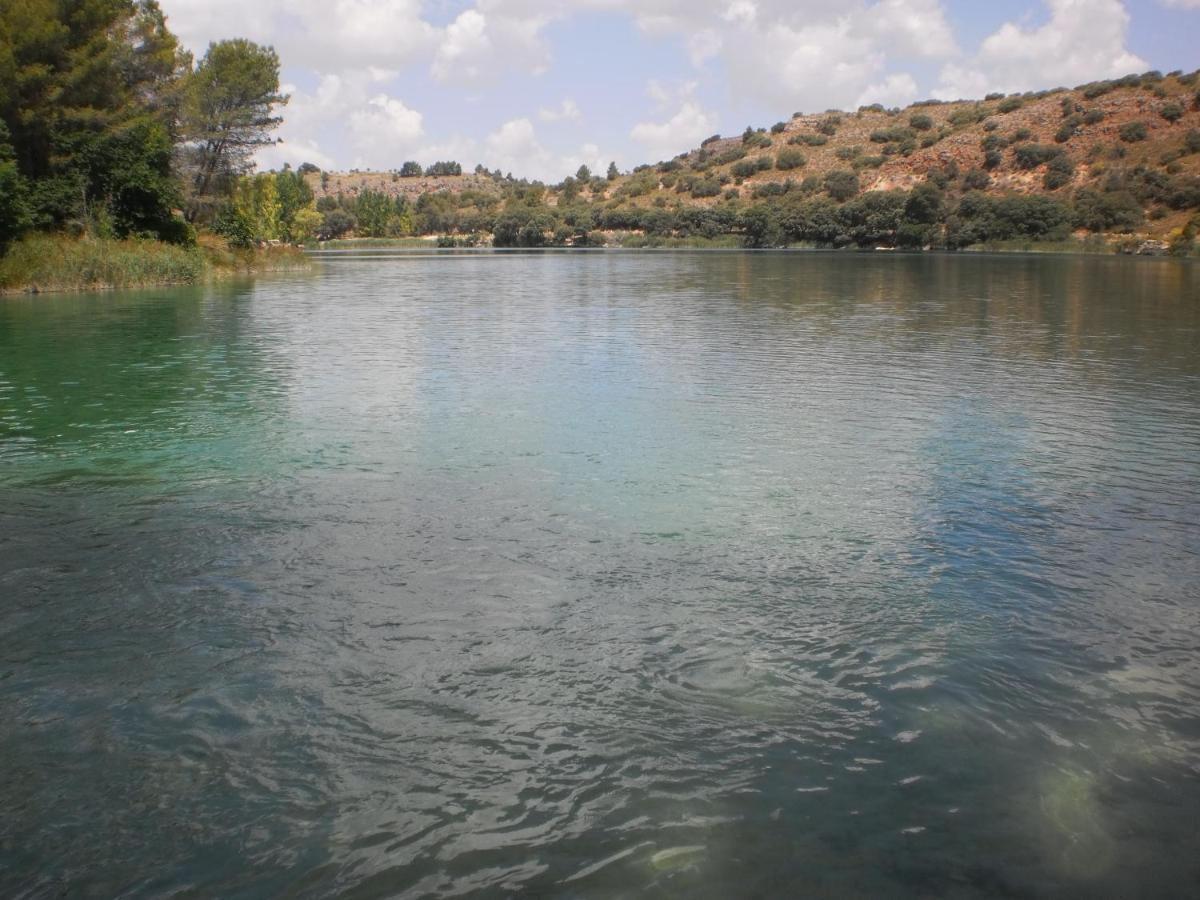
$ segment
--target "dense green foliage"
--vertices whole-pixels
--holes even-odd
[[[173,213],[180,200],[178,184],[172,175],[172,155],[177,129],[181,79],[191,62],[166,27],[163,15],[155,0],[9,0],[0,6],[0,117],[8,133],[1,177],[18,192],[3,204],[23,211],[7,210],[3,227],[12,233],[14,220],[40,228],[63,228],[114,236],[145,235],[186,242],[191,235]]]
[[[179,214],[185,208],[191,220],[209,221],[233,190],[236,176],[249,170],[252,150],[270,141],[269,132],[280,121],[270,111],[285,99],[278,94],[278,60],[273,51],[239,39],[212,45],[197,67],[169,30],[157,0],[6,0],[0,4],[0,249],[28,229],[57,230],[104,239],[152,238],[185,245],[195,241],[195,231]]]

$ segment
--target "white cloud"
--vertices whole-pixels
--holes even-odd
[[[427,58],[434,50],[439,31],[422,18],[420,0],[222,0],[165,0],[163,4],[171,28],[193,52],[202,53],[208,42],[238,35],[276,47],[285,65],[325,72],[374,66],[395,70]]]
[[[716,129],[718,120],[715,115],[705,111],[696,101],[686,101],[677,113],[664,123],[645,122],[635,125],[630,134],[631,138],[644,146],[651,160],[664,160],[691,149]]]
[[[360,152],[360,157],[370,157],[369,165],[384,167],[397,159],[397,150],[410,147],[424,135],[422,114],[409,108],[400,100],[381,93],[372,98],[362,107],[349,114],[349,125],[355,146]]]
[[[991,91],[1013,92],[1060,86],[1072,86],[1089,80],[1115,77],[1148,69],[1150,65],[1127,49],[1125,43],[1130,17],[1121,0],[1047,0],[1051,16],[1047,23],[1037,28],[1025,28],[1009,21],[985,40],[975,58],[967,63],[945,65],[934,96],[943,99],[977,97]]]
[[[536,173],[537,177],[545,177],[551,156],[538,140],[534,126],[527,117],[506,121],[501,127],[487,136],[484,143],[485,157],[483,164],[489,168],[522,173]]]
[[[476,81],[482,73],[484,64],[493,49],[491,40],[487,34],[487,21],[484,15],[473,9],[462,13],[447,28],[433,63],[433,75],[442,80],[456,78],[466,81]]]
[[[578,106],[574,100],[570,98],[565,98],[557,108],[540,108],[538,117],[547,122],[563,120],[577,120],[581,118],[581,112]]]
[[[859,97],[856,102],[856,106],[870,105],[878,103],[888,107],[903,107],[917,99],[918,87],[913,77],[907,73],[898,73],[887,76],[883,81],[868,86]]]
[[[586,143],[577,150],[559,155],[551,152],[540,142],[533,124],[529,118],[519,118],[506,122],[487,136],[484,142],[484,155],[483,164],[489,168],[537,179],[547,183],[557,183],[567,176],[575,174],[581,164],[586,164],[595,173],[602,173],[613,156],[603,154],[595,143]]]

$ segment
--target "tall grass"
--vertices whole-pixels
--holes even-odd
[[[223,240],[210,235],[203,236],[198,247],[186,248],[149,240],[113,240],[34,234],[17,241],[0,260],[0,292],[44,292],[96,290],[192,284],[214,277],[302,269],[310,267],[310,261],[300,250],[290,247],[236,250],[230,248]]]
[[[38,291],[86,290],[113,288],[124,288],[164,284],[188,284],[201,280],[206,270],[205,258],[200,251],[152,241],[83,239],[51,235],[31,235],[15,243],[0,260],[0,289]]]

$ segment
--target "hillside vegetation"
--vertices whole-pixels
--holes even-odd
[[[1147,238],[1162,240],[1177,253],[1191,253],[1200,219],[1200,73],[1147,73],[1073,88],[956,102],[924,101],[902,110],[874,107],[800,115],[732,137],[714,136],[681,156],[621,174],[612,166],[604,177],[585,170],[552,187],[478,169],[467,175],[426,174],[413,164],[392,172],[323,173],[311,167],[306,176],[323,217],[317,237],[441,235],[442,242],[515,246],[735,242],[749,247],[783,245],[937,247],[1092,238],[1093,244],[1133,245]]]

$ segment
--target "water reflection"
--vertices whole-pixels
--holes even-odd
[[[509,254],[330,262],[317,278],[202,291],[0,304],[0,625],[4,632],[0,749],[14,774],[4,792],[5,894],[93,885],[97,893],[436,895],[468,891],[713,896],[792,893],[855,895],[1171,894],[1192,875],[1200,672],[1193,649],[1200,627],[1192,586],[1200,572],[1198,269],[1183,263],[1116,259],[744,254]]]

